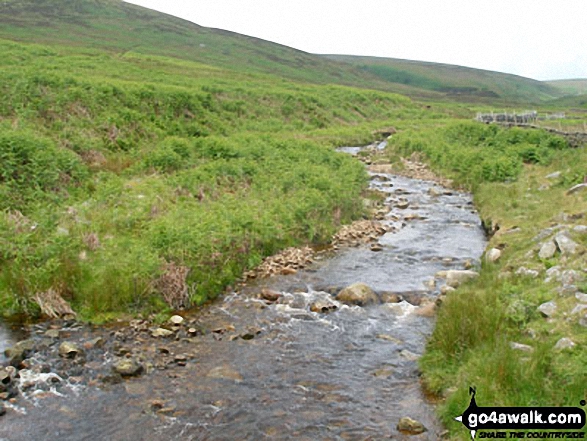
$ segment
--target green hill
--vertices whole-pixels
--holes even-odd
[[[538,101],[562,95],[557,89],[539,82],[511,75],[438,64],[358,57],[327,57],[310,54],[281,45],[226,31],[202,27],[184,20],[117,0],[6,0],[0,3],[0,37],[17,41],[105,49],[122,55],[129,52],[174,57],[243,72],[268,74],[291,80],[321,84],[338,84],[396,92],[415,97],[437,99],[445,97],[469,100],[498,100],[502,102]]]
[[[587,79],[571,79],[567,80],[557,80],[545,82],[549,85],[558,89],[566,95],[587,95]]]
[[[399,83],[412,87],[441,93],[454,99],[471,97],[522,100],[533,102],[537,100],[549,100],[561,96],[564,92],[548,84],[538,81],[514,75],[453,65],[396,59],[371,57],[353,56],[328,55],[327,58],[335,61],[346,62],[365,71],[390,82]]]

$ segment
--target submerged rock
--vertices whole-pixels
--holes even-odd
[[[420,422],[409,417],[404,417],[399,420],[397,427],[398,431],[411,435],[415,435],[423,433],[427,431],[426,427]]]
[[[124,377],[130,377],[140,375],[144,369],[142,365],[136,360],[132,358],[126,358],[119,361],[113,366],[113,370]]]
[[[335,299],[346,304],[364,306],[373,303],[378,303],[379,299],[372,289],[365,284],[360,282],[351,285],[339,292]]]
[[[210,370],[206,376],[209,378],[220,379],[233,380],[231,381],[240,382],[244,380],[241,374],[230,366],[225,365],[223,366],[219,366]]]
[[[24,359],[28,357],[34,348],[34,342],[31,340],[24,340],[17,343],[12,347],[5,349],[4,354],[9,360],[10,365],[17,367],[21,364]]]

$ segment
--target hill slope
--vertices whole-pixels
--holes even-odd
[[[560,97],[564,92],[546,83],[514,75],[453,65],[397,59],[355,56],[327,55],[327,58],[336,61],[346,62],[390,82],[399,83],[426,90],[443,93],[452,97],[474,97],[523,99],[531,102],[537,99],[545,100]]]
[[[389,91],[433,99],[446,96],[477,100],[482,98],[516,102],[546,99],[563,95],[557,89],[539,82],[515,76],[438,64],[351,57],[326,57],[310,54],[274,43],[221,30],[206,28],[184,20],[117,0],[23,0],[5,0],[0,5],[0,37],[18,41],[99,48],[122,53],[131,52],[169,56],[245,72],[269,74],[292,80],[321,84],[332,83]]]
[[[566,95],[587,95],[587,79],[570,79],[568,80],[559,80],[549,81],[545,83],[558,89]]]

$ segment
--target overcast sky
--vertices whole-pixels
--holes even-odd
[[[587,0],[318,0],[131,0],[130,2],[183,18],[203,26],[225,29],[279,43],[311,53],[365,55],[447,63],[516,74],[540,80],[575,78],[587,78]]]

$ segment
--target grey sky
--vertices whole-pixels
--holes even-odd
[[[587,78],[587,2],[583,0],[375,0],[297,0],[293,1],[265,0],[131,0],[130,2],[183,18],[203,26],[224,29],[268,40],[313,53],[365,55],[447,63],[510,73],[541,80],[573,78]]]

